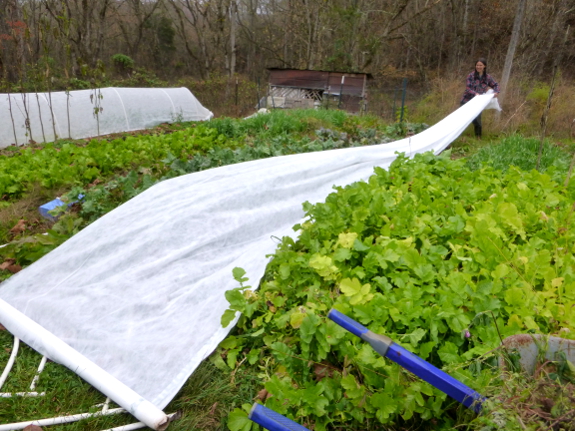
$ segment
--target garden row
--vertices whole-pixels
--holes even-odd
[[[437,157],[429,153],[410,160],[400,156],[387,171],[377,168],[368,182],[359,182],[333,192],[324,203],[306,206],[306,220],[294,228],[300,233],[297,241],[284,237],[271,261],[257,291],[248,290],[248,274],[237,268],[234,274],[241,287],[226,293],[231,308],[221,319],[226,326],[237,310],[242,314],[233,336],[227,337],[212,361],[221,368],[253,367],[264,371],[265,405],[317,431],[332,429],[386,429],[385,425],[421,429],[446,430],[466,426],[470,429],[540,429],[553,423],[568,430],[573,424],[573,386],[563,386],[570,381],[575,384],[575,368],[559,361],[552,366],[554,380],[546,378],[545,387],[558,389],[555,395],[514,387],[512,403],[504,392],[512,379],[503,376],[498,361],[508,353],[499,349],[503,338],[520,333],[539,333],[571,338],[575,335],[575,231],[572,220],[575,184],[565,188],[548,174],[511,168],[506,173],[487,166],[474,170],[463,160],[450,160],[448,153]],[[333,307],[378,333],[383,334],[493,400],[487,403],[479,418],[437,389],[375,353],[371,347],[325,317]],[[244,409],[236,408],[228,421],[231,431],[254,430]],[[539,409],[544,397],[552,398],[553,420],[545,422],[543,415],[529,415],[529,409]],[[526,404],[525,411],[517,411],[518,402]],[[551,170],[557,180],[565,174]]]
[[[34,194],[48,196],[51,190],[62,195],[62,200],[70,203],[77,201],[80,194],[84,198],[64,214],[54,211],[60,220],[48,230],[47,235],[31,235],[30,230],[17,228],[30,220],[22,220],[22,216],[0,218],[0,243],[10,243],[7,247],[0,249],[0,257],[19,268],[31,263],[61,243],[86,225],[158,182],[173,177],[229,164],[282,155],[362,145],[371,145],[394,140],[403,132],[404,126],[385,126],[373,117],[350,117],[340,111],[279,111],[242,120],[224,118],[202,123],[195,123],[153,135],[127,135],[117,138],[75,142],[62,141],[38,147],[19,148],[14,146],[4,150],[0,160],[0,210],[6,210]],[[6,278],[10,272],[0,270],[0,277]],[[426,125],[409,125],[417,131]],[[32,207],[32,214],[39,218],[37,211]]]
[[[450,160],[448,152],[439,158],[426,153],[411,160],[400,157],[387,172],[377,168],[372,179],[341,188],[317,205],[304,204],[307,220],[295,228],[301,233],[298,241],[282,240],[257,291],[247,290],[248,275],[237,269],[234,274],[241,287],[227,293],[231,311],[222,317],[225,325],[232,311],[244,312],[236,330],[196,372],[167,410],[184,410],[184,417],[169,428],[244,431],[254,428],[245,411],[255,396],[268,406],[317,431],[324,429],[374,430],[405,426],[423,429],[451,429],[456,426],[478,429],[493,426],[493,411],[511,405],[504,388],[511,386],[515,395],[533,382],[503,383],[498,365],[500,338],[523,331],[573,336],[574,289],[571,212],[575,189],[562,187],[570,156],[546,142],[540,172],[534,171],[539,141],[511,135],[494,146],[487,146],[469,159]],[[39,189],[68,191],[63,198],[73,202],[81,193],[85,198],[59,215],[59,220],[44,236],[10,232],[14,221],[2,227],[8,246],[0,249],[0,259],[22,266],[32,263],[94,220],[154,184],[168,178],[233,163],[286,154],[389,142],[406,134],[406,124],[385,125],[373,117],[350,117],[339,111],[278,111],[244,120],[219,119],[152,136],[133,136],[85,143],[61,142],[36,148],[6,150],[0,160],[2,195],[5,209],[16,204]],[[334,306],[377,332],[382,332],[497,402],[487,405],[486,414],[476,417],[460,408],[445,395],[374,354],[370,348],[327,321],[325,315]],[[61,405],[70,411],[95,404],[94,390],[61,367],[48,363],[48,371],[66,384],[51,381],[50,374],[41,380],[39,390],[58,391],[58,407],[48,400],[32,400],[32,409],[50,416]],[[557,424],[573,400],[559,390],[570,375],[568,367],[556,368],[557,386],[545,381],[551,399]],[[9,399],[0,409],[8,422],[29,419],[16,412],[33,410],[21,400]],[[524,413],[506,407],[500,415],[507,429],[520,428]],[[121,424],[112,419],[105,423],[81,424],[82,429],[100,429]],[[20,371],[18,381],[35,372],[33,360]],[[3,347],[10,349],[9,338],[0,332]],[[18,389],[14,381],[8,381],[6,390]],[[408,125],[413,133],[426,126]],[[504,172],[511,164],[524,168]],[[0,363],[8,353],[0,349]]]

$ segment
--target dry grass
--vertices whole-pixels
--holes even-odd
[[[540,120],[544,110],[549,92],[549,84],[519,77],[512,77],[505,94],[505,98],[501,106],[503,110],[499,116],[493,111],[486,111],[483,116],[484,133],[498,135],[520,133],[526,136],[539,136],[541,132]],[[432,80],[430,92],[411,108],[411,121],[420,122],[435,123],[459,107],[459,102],[464,90],[464,80],[460,77],[443,77]],[[556,85],[549,114],[546,135],[560,139],[574,138],[575,131],[575,85],[567,79],[559,78]]]
[[[66,189],[47,190],[43,189],[39,186],[35,186],[26,196],[14,202],[0,202],[0,243],[3,244],[13,240],[21,236],[31,235],[44,232],[51,227],[53,223],[43,218],[40,214],[39,207],[64,193]],[[14,227],[23,219],[24,231]]]
[[[259,85],[243,75],[230,79],[229,77],[221,75],[215,75],[207,80],[182,79],[178,81],[178,85],[187,87],[204,106],[212,111],[216,117],[243,117],[254,113],[257,109],[258,99],[267,96],[267,82],[261,82]]]
[[[557,364],[549,361],[540,365],[535,375],[531,376],[524,372],[502,373],[500,384],[492,388],[492,392],[484,407],[482,414],[471,422],[468,429],[476,429],[488,431],[494,431],[499,429],[514,430],[556,430],[571,431],[575,430],[575,399],[574,394],[575,386],[570,382],[559,379],[556,374]]]

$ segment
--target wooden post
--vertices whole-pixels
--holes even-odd
[[[399,87],[396,86],[394,91],[394,95],[392,111],[392,121],[395,122],[396,120],[396,103]]]
[[[339,99],[338,104],[338,109],[340,109],[341,108],[342,96],[345,79],[345,75],[342,75],[340,89]]]
[[[401,113],[400,116],[400,122],[403,122],[404,118],[404,111],[406,92],[407,82],[407,78],[404,78],[403,82],[402,95]]]
[[[238,106],[238,79],[236,76],[235,85],[235,103],[236,109]]]
[[[361,109],[360,110],[361,113],[366,114],[367,112],[367,100],[366,91],[367,79],[367,75],[364,75],[363,85],[362,94],[362,100],[363,104]]]
[[[261,110],[260,97],[260,77],[258,77],[257,80],[257,106],[258,112],[260,108]]]

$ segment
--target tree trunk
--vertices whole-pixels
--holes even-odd
[[[229,76],[231,77],[235,75],[236,71],[236,41],[237,25],[238,9],[237,0],[232,0],[229,11],[230,17],[230,55]]]
[[[500,85],[499,103],[503,106],[506,89],[509,79],[514,57],[516,49],[519,39],[521,26],[523,21],[524,11],[525,13],[526,0],[519,0],[516,12],[511,38],[507,52]]]
[[[561,61],[562,56],[564,47],[568,39],[570,27],[568,25],[564,38],[563,43],[560,48],[559,52],[555,59],[553,71],[553,75],[549,93],[547,103],[542,116],[541,121],[541,138],[537,162],[536,169],[539,170],[543,147],[546,134],[548,117],[551,106],[555,85],[556,79],[558,72],[559,65]],[[565,187],[567,186],[569,176],[566,180]]]

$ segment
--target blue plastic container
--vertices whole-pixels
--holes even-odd
[[[57,198],[45,204],[44,204],[39,207],[40,214],[45,218],[54,221],[58,220],[56,219],[58,218],[54,216],[49,213],[49,211],[53,210],[58,207],[67,205],[67,204],[58,198]]]
[[[84,195],[79,193],[77,200],[71,202],[67,204],[67,203],[63,201],[59,198],[57,198],[39,207],[39,211],[41,216],[49,220],[55,221],[59,218],[50,214],[49,211],[53,210],[58,207],[63,206],[69,206],[83,199]]]

